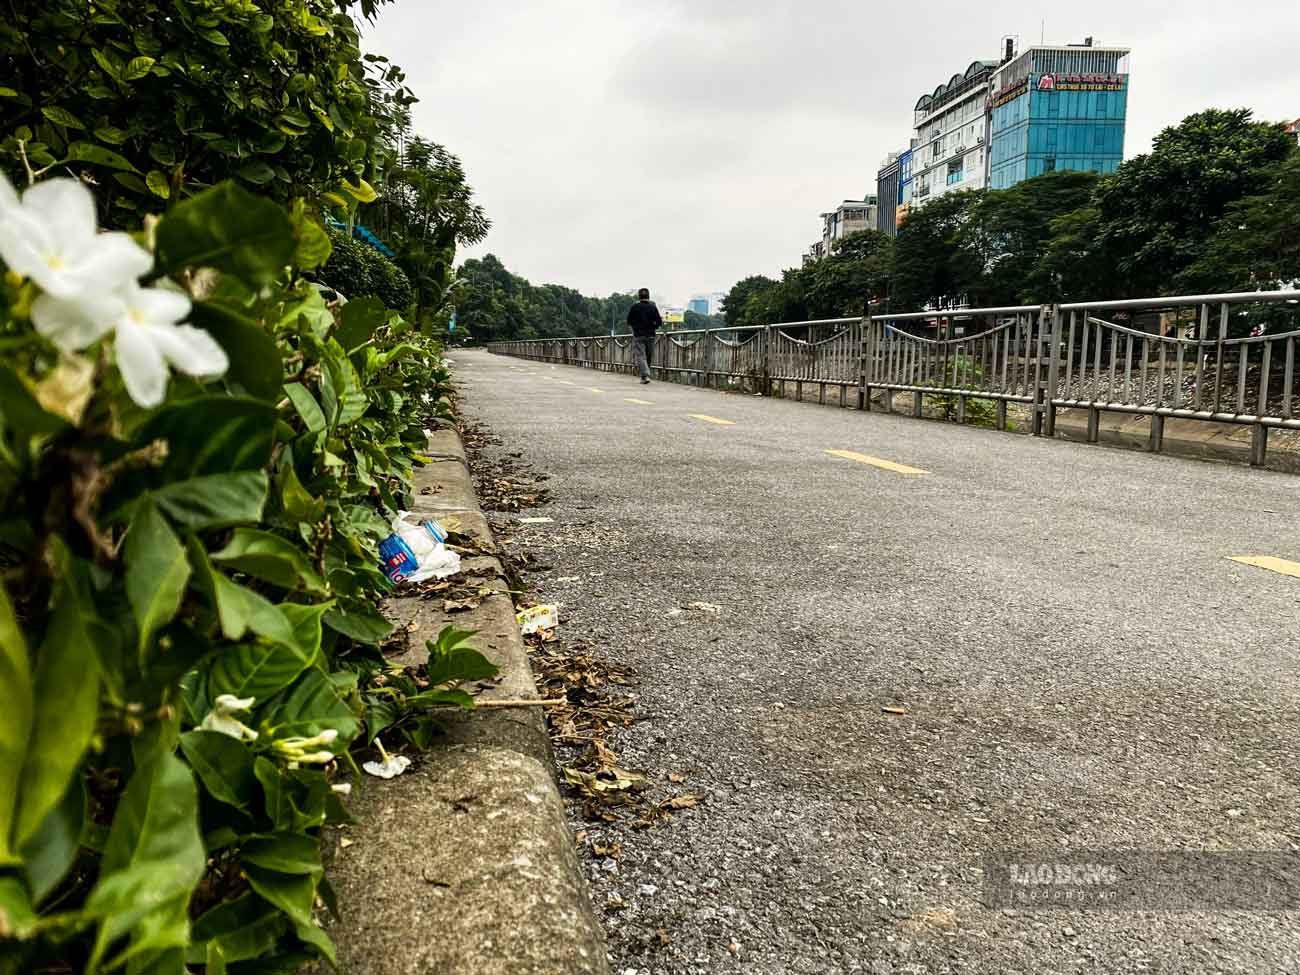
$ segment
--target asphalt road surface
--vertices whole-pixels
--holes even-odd
[[[821,973],[1300,972],[1300,917],[1293,882],[1266,887],[1264,868],[1223,881],[1218,860],[1191,864],[1205,897],[1232,895],[1260,910],[1170,910],[1192,885],[1137,894],[1126,910],[1041,905],[1041,898],[1084,897],[1101,904],[1140,862],[1131,851],[1290,851],[1300,848],[1300,583],[1299,479],[1291,475],[710,390],[463,351],[453,355],[466,409],[550,478],[552,523],[526,526],[525,542],[553,565],[538,594],[563,605],[566,638],[586,640],[639,671],[642,720],[617,742],[623,761],[661,778],[672,771],[706,801],[662,827],[625,833],[621,858],[588,862],[597,908],[605,910],[615,973]],[[1021,873],[1016,907],[985,905],[985,857],[1003,851],[1021,865],[1086,862],[1106,869],[1077,886],[1042,885],[1043,873]],[[1229,560],[1239,556],[1272,558],[1268,569]]]

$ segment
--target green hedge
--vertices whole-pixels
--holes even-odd
[[[177,205],[156,224],[154,254],[121,236],[72,234],[57,268],[16,235],[21,222],[45,220],[33,197],[0,192],[0,567],[0,972],[125,972],[142,975],[287,973],[335,949],[317,922],[316,903],[335,906],[321,863],[320,830],[347,818],[341,774],[357,769],[351,753],[382,735],[389,745],[429,741],[436,707],[473,707],[458,681],[490,677],[495,669],[450,627],[431,645],[421,680],[389,667],[380,647],[393,631],[376,606],[391,588],[376,555],[394,512],[410,503],[412,468],[424,461],[425,426],[446,409],[449,379],[435,345],[376,299],[356,299],[334,314],[298,272],[326,259],[330,241],[315,223],[227,182]],[[46,227],[54,238],[93,211],[71,205]],[[52,189],[75,204],[85,187],[65,179]],[[84,260],[89,238],[118,259]],[[77,302],[53,300],[52,285]]]
[[[341,292],[348,300],[368,296],[376,296],[390,307],[406,311],[410,306],[413,294],[411,285],[404,271],[389,259],[369,245],[342,232],[331,229],[328,233],[333,249],[329,259],[321,270],[321,280]]]

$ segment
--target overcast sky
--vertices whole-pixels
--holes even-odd
[[[914,101],[977,59],[996,58],[1001,35],[1018,34],[1022,43],[1069,43],[1092,34],[1098,43],[1132,46],[1126,156],[1145,151],[1158,130],[1205,106],[1249,106],[1267,120],[1300,117],[1300,4],[1290,0],[1095,0],[1037,5],[1003,0],[890,4],[835,0],[396,0],[366,32],[366,47],[400,63],[421,102],[413,108],[416,129],[460,155],[494,226],[487,242],[462,257],[490,252],[534,283],[556,282],[598,295],[643,285],[677,302],[696,292],[725,291],[741,277],[797,265],[802,251],[821,234],[818,213],[875,190],[875,174],[886,153],[907,146]]]

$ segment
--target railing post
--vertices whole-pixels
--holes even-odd
[[[1155,414],[1151,414],[1149,436],[1148,448],[1150,452],[1157,453],[1161,452],[1162,448],[1165,418],[1163,415]],[[1092,437],[1092,442],[1095,442],[1095,437]]]
[[[1252,439],[1250,455],[1250,462],[1251,466],[1261,467],[1265,465],[1269,427],[1262,424],[1255,424],[1252,429]]]
[[[1048,372],[1045,408],[1045,419],[1044,434],[1050,438],[1055,436],[1056,413],[1055,401],[1059,396],[1059,388],[1061,364],[1060,350],[1062,329],[1062,314],[1059,308],[1055,304],[1048,306],[1052,319],[1050,334],[1050,349],[1048,363]]]
[[[1040,306],[1036,333],[1033,342],[1026,346],[1035,350],[1034,366],[1032,432],[1034,436],[1042,436],[1045,431],[1047,414],[1050,404],[1047,399],[1047,388],[1051,380],[1051,376],[1044,377],[1043,348],[1045,330],[1051,336],[1055,331],[1055,321],[1050,328],[1047,324],[1048,316],[1052,315],[1055,319],[1055,305],[1044,305]],[[1057,352],[1051,353],[1051,362],[1054,369]],[[1034,328],[1030,323],[1029,328]]]
[[[773,346],[772,339],[772,329],[770,324],[764,326],[763,339],[764,344],[763,355],[763,395],[768,397],[772,396],[772,376],[774,371],[772,367]]]
[[[713,369],[714,349],[714,330],[706,328],[703,340],[705,344],[704,354],[705,376],[705,384],[706,388],[717,388]]]
[[[868,315],[863,318],[859,347],[859,375],[858,410],[870,411],[870,388],[868,384],[868,365],[870,361],[870,343],[872,339],[873,327],[872,318]]]

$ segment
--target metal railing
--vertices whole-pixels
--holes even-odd
[[[745,328],[664,332],[656,340],[655,369],[661,376],[702,386],[750,388],[766,395],[785,396],[791,384],[796,399],[803,399],[805,385],[817,386],[819,402],[826,402],[828,389],[838,390],[838,405],[894,410],[896,394],[912,394],[912,414],[923,416],[927,402],[957,422],[966,422],[971,403],[993,408],[997,427],[1006,428],[1008,403],[1028,406],[1034,435],[1055,435],[1058,410],[1087,410],[1087,440],[1098,441],[1101,413],[1115,412],[1150,416],[1149,449],[1161,450],[1165,420],[1170,417],[1251,426],[1251,464],[1264,464],[1269,429],[1300,429],[1300,366],[1296,358],[1300,333],[1300,290],[930,311],[787,323]],[[626,373],[634,370],[630,335],[492,342],[491,352]]]

